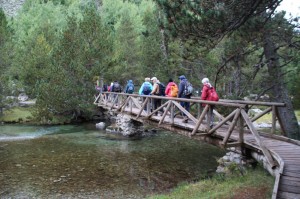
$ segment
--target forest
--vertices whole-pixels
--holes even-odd
[[[117,79],[123,86],[130,78],[138,88],[146,77],[157,77],[160,81],[166,83],[170,77],[177,81],[179,76],[184,74],[199,92],[201,88],[201,78],[208,77],[223,99],[244,99],[248,96],[254,96],[251,100],[266,100],[274,102],[284,102],[287,106],[279,109],[279,113],[288,137],[300,140],[300,130],[294,111],[300,108],[300,51],[299,18],[288,17],[285,12],[274,12],[281,0],[251,0],[239,1],[227,0],[221,1],[199,0],[40,0],[27,0],[16,16],[7,17],[2,9],[0,13],[0,112],[10,103],[8,96],[16,96],[24,91],[31,98],[36,100],[36,108],[33,114],[36,119],[42,122],[51,120],[58,115],[89,118],[94,107],[95,83],[100,77],[108,84]]]

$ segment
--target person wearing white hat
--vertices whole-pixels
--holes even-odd
[[[211,91],[209,90],[213,89],[213,87],[210,83],[208,78],[203,78],[202,81],[203,87],[201,93],[201,100],[207,100],[212,101],[211,96]],[[209,110],[207,113],[206,117],[206,121],[209,122],[211,123],[209,124],[208,124],[210,128],[213,128],[214,116],[213,112],[214,106],[215,105],[210,105]],[[206,104],[202,103],[202,106],[206,106]]]
[[[153,89],[150,95],[159,95],[159,81],[156,77],[152,77],[151,80],[153,83]],[[155,111],[158,107],[162,106],[161,105],[161,99],[153,99],[153,107]],[[160,110],[161,114],[163,114],[162,111],[163,110]],[[158,115],[158,112],[156,112],[155,115]]]

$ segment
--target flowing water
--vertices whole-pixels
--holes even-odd
[[[116,198],[144,198],[149,195],[167,192],[181,183],[196,181],[215,171],[217,166],[216,158],[223,156],[225,152],[213,146],[173,133],[161,130],[151,136],[138,139],[125,138],[119,135],[111,134],[95,129],[95,124],[86,124],[84,125],[68,125],[51,127],[11,125],[0,125],[0,198],[101,198],[105,199]]]

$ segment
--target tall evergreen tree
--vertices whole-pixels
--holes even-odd
[[[10,53],[8,46],[8,41],[10,37],[10,32],[8,26],[7,20],[3,10],[1,8],[0,11],[0,47],[1,45],[0,52],[0,72],[1,70],[0,77],[0,116],[2,113],[4,105],[5,107],[6,101],[6,97],[9,93],[9,89],[8,82],[9,79],[7,74],[7,70],[9,66],[9,61],[8,57]]]
[[[214,46],[222,39],[226,36],[230,36],[233,32],[246,26],[254,28],[251,33],[256,33],[260,41],[261,46],[264,50],[263,54],[268,67],[268,71],[269,79],[273,80],[270,94],[272,100],[286,103],[286,107],[280,109],[279,114],[279,118],[282,122],[285,131],[288,137],[300,139],[300,131],[289,96],[283,82],[275,82],[281,77],[282,73],[279,60],[279,56],[277,51],[279,46],[275,45],[274,34],[275,34],[273,25],[277,26],[276,20],[272,18],[275,10],[281,1],[266,0],[262,1],[258,0],[234,1],[198,1],[200,2],[186,0],[182,1],[178,0],[173,1],[169,0],[155,0],[164,11],[169,22],[168,27],[172,32],[174,36],[178,37],[184,40],[190,39],[194,40],[202,45],[210,46]],[[254,23],[250,23],[251,19]]]

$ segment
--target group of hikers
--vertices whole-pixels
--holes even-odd
[[[153,78],[146,77],[138,92],[139,95],[151,95],[173,97],[190,99],[192,95],[193,89],[192,85],[183,74],[178,78],[180,81],[178,85],[174,82],[172,78],[169,79],[167,86],[166,86],[157,79],[157,77],[151,77]],[[219,99],[214,87],[210,83],[208,78],[203,78],[202,81],[203,86],[201,93],[201,100],[218,101]],[[121,86],[118,81],[114,81],[108,86],[104,85],[102,91],[107,92],[105,91],[116,92],[122,92],[130,94],[133,94],[135,90],[135,87],[132,80],[128,80],[127,84],[123,90]],[[213,108],[215,108],[211,105],[207,116],[210,117],[210,128],[212,128],[214,119]],[[161,106],[161,99],[157,98],[153,98],[153,109],[155,110]],[[190,102],[182,101],[179,103],[183,106],[188,113],[190,109]],[[182,122],[186,123],[188,122],[188,118],[185,113],[182,112],[183,119]],[[164,114],[162,109],[155,113],[158,115],[159,113]],[[206,106],[203,103],[202,106]]]

